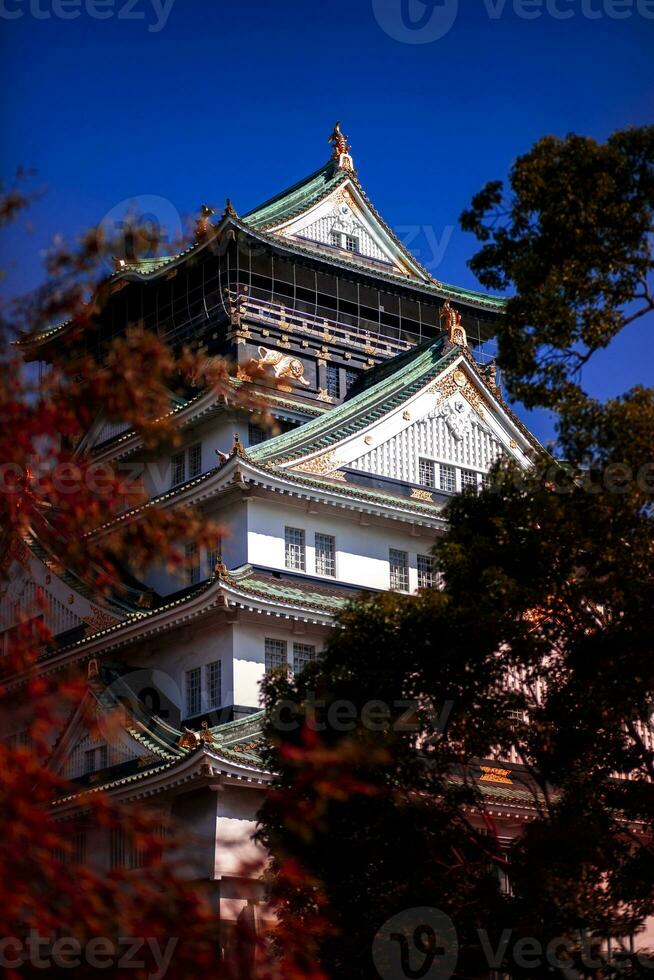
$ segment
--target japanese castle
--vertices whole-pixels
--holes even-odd
[[[249,408],[230,409],[212,390],[194,390],[170,404],[183,443],[165,455],[153,453],[130,428],[98,418],[76,450],[114,466],[141,464],[149,497],[165,509],[189,504],[228,530],[220,548],[210,553],[188,540],[184,582],[162,563],[114,598],[95,595],[71,572],[64,571],[36,536],[14,546],[0,625],[4,635],[31,604],[37,587],[46,595],[54,644],[37,662],[43,675],[81,673],[89,680],[85,701],[59,734],[49,764],[71,779],[75,791],[53,805],[58,820],[83,812],[85,795],[100,788],[117,800],[153,802],[189,827],[188,875],[212,884],[226,936],[240,915],[254,915],[263,895],[259,880],[243,880],[242,860],[258,856],[251,835],[270,774],[261,759],[260,683],[266,671],[285,665],[297,672],[321,650],[342,607],[359,592],[437,587],[430,550],[445,525],[444,509],[454,493],[482,484],[500,455],[527,467],[538,444],[505,403],[490,352],[503,300],[442,283],[421,266],[386,224],[362,188],[348,145],[337,123],[330,158],[319,170],[242,216],[228,203],[220,219],[206,208],[195,244],[175,257],[117,263],[106,326],[113,336],[136,316],[174,345],[187,344],[234,364],[230,385],[255,392],[276,424],[274,435]],[[480,768],[479,779],[501,833],[513,838],[533,811],[532,795],[517,779],[517,766],[495,760]],[[139,863],[124,843],[88,828],[80,837],[80,854],[93,852],[108,868]],[[23,346],[26,359],[47,363],[66,340],[65,324],[28,340]],[[119,704],[129,708],[121,729],[103,722]],[[120,520],[139,521],[139,512],[127,510]],[[11,680],[18,699],[26,678]]]

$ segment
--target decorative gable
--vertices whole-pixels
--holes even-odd
[[[421,462],[445,463],[486,474],[503,452],[501,444],[463,396],[457,393],[440,401],[423,417],[351,462],[349,468],[408,483],[425,483],[424,475],[420,471]]]
[[[299,215],[270,229],[273,234],[310,242],[355,258],[366,259],[389,266],[389,270],[404,276],[411,276],[424,281],[429,278],[393,236],[374,212],[352,177],[336,187],[330,194]]]
[[[307,445],[305,452],[281,464],[284,468],[321,475],[339,476],[339,471],[350,469],[398,481],[448,490],[461,489],[463,485],[478,484],[500,456],[508,455],[524,466],[528,466],[531,449],[529,441],[497,400],[492,390],[483,383],[466,358],[462,355],[439,375],[428,378],[420,388],[401,397],[401,390],[389,397],[387,410],[372,411],[373,421],[365,423],[371,416],[371,405],[366,405],[363,412],[356,412],[357,401],[365,402],[365,393],[341,407],[341,414],[351,411],[353,416],[334,431],[330,447],[317,452]],[[386,383],[379,384],[378,407],[384,406]],[[320,425],[329,426],[329,412]],[[425,475],[430,466],[432,475],[430,480]]]
[[[114,765],[133,760],[146,754],[144,749],[125,732],[111,731],[103,731],[101,726],[83,732],[79,732],[63,762],[62,773],[66,778],[73,779],[100,771]]]

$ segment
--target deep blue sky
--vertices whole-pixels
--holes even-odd
[[[201,201],[222,205],[227,194],[241,213],[320,166],[328,156],[327,138],[337,116],[349,138],[361,180],[384,217],[406,240],[407,226],[421,228],[411,247],[438,278],[461,285],[478,286],[466,265],[476,242],[457,228],[457,216],[487,179],[505,176],[513,160],[543,134],[575,131],[602,139],[617,128],[651,122],[654,99],[654,2],[643,0],[543,0],[539,12],[538,0],[458,0],[429,0],[335,0],[321,5],[305,0],[173,0],[167,22],[157,31],[159,0],[98,0],[94,11],[113,14],[105,20],[90,16],[87,0],[30,0],[0,0],[3,175],[10,176],[19,163],[36,169],[47,194],[32,212],[38,231],[19,239],[12,233],[8,288],[17,288],[36,280],[38,251],[57,232],[68,235],[97,222],[120,202],[150,194],[164,199],[163,220],[194,213]],[[637,324],[587,371],[587,385],[598,395],[612,395],[639,380],[651,384],[654,347],[651,325]],[[401,19],[403,2],[416,22],[423,13],[427,22],[422,35]],[[541,417],[529,421],[539,437],[550,435],[549,421]],[[425,44],[407,43],[400,36],[414,40],[441,33]],[[76,12],[80,15],[67,21],[55,14]],[[554,15],[557,10],[574,14],[566,20]],[[434,261],[433,242],[443,251]]]

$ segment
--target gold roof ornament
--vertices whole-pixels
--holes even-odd
[[[215,209],[206,204],[202,204],[200,207],[200,216],[196,219],[195,228],[195,235],[197,240],[202,240],[207,237],[211,228],[210,221],[211,217],[215,215]]]
[[[206,744],[213,744],[214,740],[213,735],[210,729],[206,720],[201,721],[201,730],[199,733],[199,737],[200,741]]]
[[[337,161],[339,169],[350,170],[354,170],[353,160],[350,154],[350,147],[348,139],[342,132],[340,128],[340,121],[336,121],[333,132],[327,140],[333,146],[332,155],[332,159]]]
[[[228,217],[237,218],[237,213],[233,206],[229,197],[226,200],[223,214],[223,218]]]
[[[442,328],[447,332],[448,340],[453,344],[463,347],[467,347],[467,339],[466,334],[461,322],[461,314],[446,300],[439,314]]]

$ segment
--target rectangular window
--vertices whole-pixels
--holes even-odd
[[[196,543],[188,543],[185,549],[187,585],[192,585],[196,584],[200,581],[201,577],[200,559],[198,549]]]
[[[288,662],[287,657],[287,644],[285,640],[265,638],[265,670],[267,674],[276,669],[287,667]]]
[[[120,827],[113,827],[110,832],[110,866],[112,870],[122,869],[126,866],[127,844],[125,831]]]
[[[326,365],[326,389],[328,394],[332,397],[336,398],[340,397],[339,368],[333,365]]]
[[[207,549],[206,554],[206,567],[207,577],[212,577],[215,572],[216,565],[221,559],[221,546],[217,546],[214,548]]]
[[[174,455],[171,459],[171,469],[172,473],[171,478],[171,486],[176,486],[184,482],[186,477],[185,454],[183,451]]]
[[[435,485],[435,465],[431,460],[421,459],[419,461],[419,481],[420,485],[433,488]]]
[[[266,441],[267,435],[263,428],[255,424],[251,423],[248,426],[248,442],[250,446],[254,446]]]
[[[335,562],[335,540],[334,536],[321,533],[316,533],[315,538],[315,566],[316,574],[324,575],[334,577],[336,573]]]
[[[430,555],[422,555],[418,554],[417,560],[418,588],[433,588],[436,578],[434,564],[434,558]]]
[[[291,527],[285,527],[285,567],[292,570],[305,571],[306,566],[305,549],[305,533],[302,529]]]
[[[186,671],[185,678],[186,682],[185,687],[185,694],[186,716],[189,717],[195,716],[201,712],[201,668],[197,667],[190,670]]]
[[[477,489],[477,472],[466,469],[460,470],[461,476],[461,489],[464,490],[468,488]]]
[[[201,444],[192,445],[188,450],[188,475],[190,479],[201,474],[202,470],[201,451]]]
[[[456,492],[456,474],[455,467],[447,464],[440,464],[439,469],[439,486],[441,490],[452,492]]]
[[[219,707],[222,701],[221,692],[221,661],[216,661],[206,665],[206,681],[207,703],[207,708],[211,709]]]
[[[481,485],[482,489],[487,489],[490,487],[491,483],[490,475],[486,473],[481,474]]]
[[[409,573],[408,552],[391,548],[389,552],[390,572],[390,589],[398,591],[408,591],[409,587]]]
[[[302,643],[294,643],[293,648],[293,670],[295,674],[299,673],[309,662],[315,660],[316,654],[315,646]]]
[[[351,369],[346,369],[345,375],[345,379],[346,391],[349,391],[356,382],[358,378],[358,371]]]
[[[346,250],[353,253],[359,251],[359,245],[358,238],[350,235],[346,235]]]
[[[104,744],[85,751],[84,754],[84,770],[85,774],[93,773],[106,768],[108,764],[108,747]]]
[[[330,232],[330,245],[337,247],[341,247],[341,234],[336,232]]]

